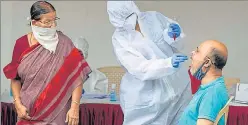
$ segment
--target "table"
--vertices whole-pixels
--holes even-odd
[[[15,125],[15,124],[17,120],[17,115],[14,109],[14,105],[11,103],[9,103],[1,102],[1,125]]]
[[[238,104],[240,103],[231,102],[230,104],[228,118],[227,125],[248,125],[248,104]]]
[[[82,99],[81,102],[82,103],[80,107],[81,117],[80,115],[82,125],[122,125],[123,121],[123,113],[119,104],[119,101],[114,102],[110,102],[109,99]]]
[[[122,125],[123,119],[123,113],[120,106],[118,101],[114,102],[111,102],[107,99],[83,99],[82,101],[81,99],[80,112],[80,125]],[[17,115],[14,110],[14,105],[10,102],[1,102],[1,125],[15,125],[15,124],[17,120]]]
[[[109,102],[109,101],[105,99],[102,100],[83,100],[81,101],[80,110],[80,125],[122,125],[123,119],[123,113],[121,109],[118,101],[116,102]],[[240,104],[231,101],[230,105],[228,119],[227,125],[248,125],[248,105]],[[1,102],[2,115],[1,118],[1,125],[14,125],[17,119],[16,118],[16,113],[14,112],[14,108],[12,103]]]

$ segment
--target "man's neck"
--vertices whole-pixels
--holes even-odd
[[[205,76],[201,81],[201,84],[206,84],[212,81],[213,81],[218,78],[222,76],[222,72],[220,71],[217,71],[213,72],[208,72]]]

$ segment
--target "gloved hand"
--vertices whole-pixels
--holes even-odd
[[[174,23],[171,23],[169,26],[168,35],[170,38],[174,38],[175,35],[175,38],[179,37],[181,33],[181,29],[179,25]]]
[[[171,63],[174,68],[178,68],[180,64],[181,63],[186,61],[184,60],[188,60],[188,57],[182,54],[174,54],[172,57]]]

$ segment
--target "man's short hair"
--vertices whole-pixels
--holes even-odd
[[[225,66],[227,61],[227,57],[224,56],[221,52],[216,49],[213,49],[211,56],[211,61],[212,59],[213,63],[217,69],[218,69],[222,70],[224,66]]]

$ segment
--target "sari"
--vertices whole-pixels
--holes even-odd
[[[86,80],[91,72],[91,70],[88,64],[83,57],[78,49],[76,49],[71,40],[61,32],[58,32],[59,40],[55,53],[51,53],[49,50],[45,49],[42,45],[38,44],[29,47],[28,42],[27,35],[23,36],[17,40],[14,49],[11,63],[4,67],[4,72],[5,76],[9,79],[18,79],[21,81],[22,85],[20,93],[21,102],[27,109],[31,118],[29,121],[21,119],[18,120],[17,125],[30,125],[28,124],[37,125],[45,124],[58,125],[65,125],[66,114],[70,108],[72,92],[81,84]],[[24,48],[21,46],[28,46],[28,47]]]

